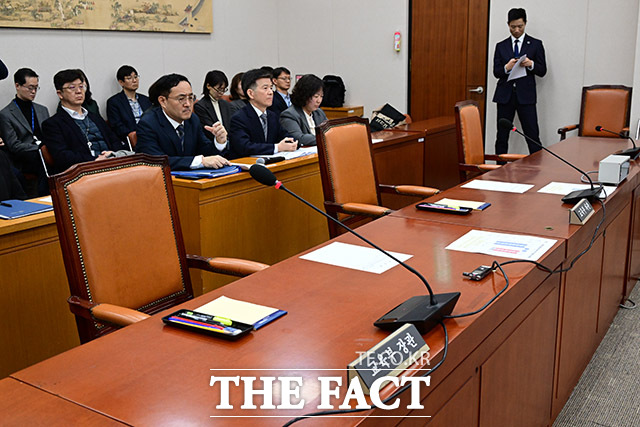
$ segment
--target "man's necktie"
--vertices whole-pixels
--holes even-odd
[[[176,129],[176,131],[179,137],[182,150],[184,151],[184,136],[185,134],[184,129],[184,125],[180,124]]]
[[[518,45],[519,41],[517,38],[514,43],[514,56],[515,58],[519,58],[519,50]]]
[[[268,127],[267,124],[267,114],[265,113],[263,113],[260,117],[261,122],[265,139],[266,142],[267,140]]]

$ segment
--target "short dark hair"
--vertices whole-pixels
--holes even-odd
[[[203,90],[202,92],[204,96],[208,95],[207,84],[213,88],[222,83],[228,87],[228,81],[227,77],[223,71],[217,70],[212,70],[207,73],[203,85]]]
[[[243,96],[240,95],[237,90],[238,83],[240,83],[244,74],[244,72],[238,72],[232,79],[230,89],[230,99],[233,100],[242,99]]]
[[[171,89],[179,84],[183,81],[185,81],[190,84],[189,80],[185,76],[173,73],[161,77],[149,87],[149,97],[151,101],[154,105],[159,105],[158,99],[160,95],[161,96],[168,97]]]
[[[291,95],[291,103],[295,106],[301,108],[307,104],[307,103],[318,91],[323,90],[324,86],[322,79],[312,74],[307,74],[300,78],[295,85]]]
[[[260,67],[261,70],[267,71],[271,74],[273,74],[274,68],[270,66],[266,65],[262,65],[264,66]]]
[[[264,78],[271,80],[272,73],[269,72],[262,69],[253,69],[246,72],[242,78],[242,88],[245,95],[248,99],[248,90],[250,89],[255,90],[257,80]]]
[[[519,19],[523,19],[523,21],[526,25],[527,19],[526,13],[525,9],[521,8],[512,8],[508,13],[508,19],[507,23],[511,23],[511,22]]]
[[[56,73],[53,78],[54,86],[56,90],[63,90],[64,84],[72,82],[79,79],[84,83],[86,83],[86,79],[84,73],[79,69],[65,69],[67,70],[62,70]]]
[[[36,72],[29,68],[19,68],[14,74],[14,82],[20,85],[24,85],[26,83],[26,79],[27,77],[32,78],[39,78],[39,77],[36,73]]]
[[[126,76],[128,76],[132,74],[133,73],[138,74],[137,70],[133,67],[129,65],[122,65],[117,71],[117,72],[116,76],[118,81],[124,81]]]
[[[283,73],[289,75],[291,75],[291,73],[287,68],[283,67],[278,67],[273,70],[272,78],[275,79],[276,79]]]

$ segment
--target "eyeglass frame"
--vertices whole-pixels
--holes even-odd
[[[29,86],[25,84],[21,84],[20,86],[25,88],[26,89],[31,92],[36,92],[41,89],[40,85],[35,86],[29,85]]]
[[[179,103],[183,105],[185,105],[186,101],[189,100],[189,103],[193,104],[197,101],[197,97],[194,93],[189,95],[181,95],[177,97],[173,97],[167,96],[164,98],[170,99]]]
[[[86,83],[82,83],[78,85],[73,85],[65,87],[64,86],[60,89],[64,90],[68,90],[72,92],[75,92],[77,88],[83,91],[87,89],[87,87]]]

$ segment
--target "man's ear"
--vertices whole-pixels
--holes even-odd
[[[254,99],[254,90],[249,88],[246,93],[246,96],[250,99]]]
[[[61,90],[56,90],[56,94],[57,94],[60,100],[62,100],[63,99],[62,92]]]

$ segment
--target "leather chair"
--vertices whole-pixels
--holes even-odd
[[[207,258],[186,254],[167,157],[138,155],[77,164],[66,171],[49,178],[57,227],[71,294],[68,302],[76,320],[81,342],[85,343],[115,329],[138,321],[194,297],[188,268],[196,268],[229,275],[244,276],[266,268],[266,264],[227,258]]]
[[[587,87],[583,87],[582,96],[580,118],[579,124],[567,126],[558,129],[558,134],[560,134],[560,140],[565,140],[567,132],[578,129],[578,136],[584,136],[611,137],[616,139],[617,136],[607,132],[599,132],[595,130],[596,126],[601,126],[606,129],[616,132],[627,134],[629,130],[631,103],[632,88],[626,86],[616,85],[594,85]]]
[[[42,162],[45,173],[47,177],[50,177],[49,172],[49,167],[53,167],[54,161],[52,156],[48,150],[48,148],[42,143],[40,143],[38,147],[39,151],[40,158]]]
[[[485,154],[484,137],[480,112],[478,105],[475,101],[465,100],[455,104],[455,114],[457,135],[458,151],[458,158],[460,177],[460,181],[463,182],[471,178],[487,171],[499,168],[502,165],[496,164],[487,164],[486,161],[492,161],[511,162],[527,156],[523,154],[503,154],[499,155]]]
[[[131,131],[127,136],[127,142],[129,146],[130,151],[134,151],[137,144],[137,132],[135,131]]]
[[[368,120],[356,117],[347,117],[324,122],[316,128],[316,137],[320,170],[325,201],[325,208],[328,214],[347,225],[358,223],[367,218],[375,218],[394,212],[390,209],[381,206],[380,192],[417,196],[426,198],[438,193],[438,189],[409,185],[401,185],[395,186],[378,184],[372,149],[371,135]],[[342,233],[343,229],[333,222],[328,220],[329,232],[332,238]]]

